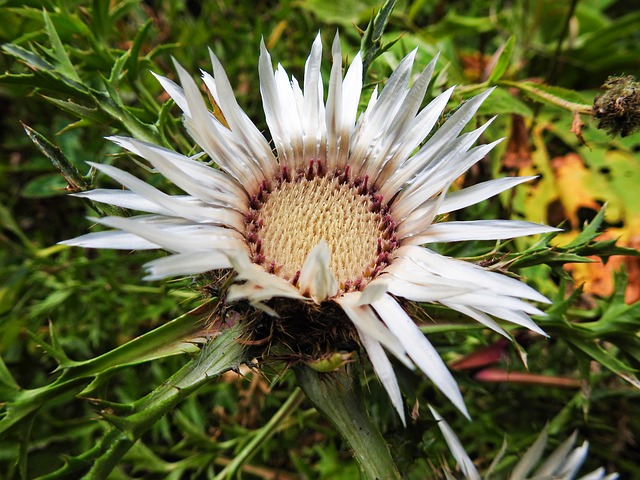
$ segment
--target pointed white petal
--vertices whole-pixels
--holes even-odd
[[[147,263],[144,266],[148,273],[144,280],[157,280],[169,277],[185,275],[193,275],[219,269],[230,268],[231,264],[226,254],[221,251],[213,251],[209,252],[195,252],[175,254],[170,256],[157,259]]]
[[[448,446],[460,469],[467,480],[480,480],[481,478],[475,466],[456,435],[449,425],[431,405],[428,406],[439,427]]]
[[[390,179],[386,188],[397,191],[409,180],[409,176],[416,172],[420,172],[412,177],[407,187],[401,190],[394,204],[394,211],[397,218],[403,219],[416,210],[420,210],[422,205],[441,193],[450,186],[452,182],[485,156],[501,139],[488,144],[470,148],[493,120],[493,118],[479,128],[471,132],[464,134],[445,145],[441,145],[438,152],[434,154],[429,147],[430,141],[415,155],[407,162],[405,167],[398,172],[396,176]]]
[[[469,419],[469,415],[457,383],[447,368],[439,354],[412,320],[395,300],[387,295],[381,299],[373,303],[373,307],[392,333],[398,338],[415,364],[423,371],[452,403]]]
[[[298,139],[302,136],[297,110],[291,89],[286,77],[286,72],[279,70],[274,74],[270,56],[262,39],[260,47],[259,68],[260,88],[266,120],[276,148],[278,152],[278,159],[281,165],[287,166],[291,172],[295,171],[295,158],[292,138]]]
[[[226,195],[229,203],[236,207],[245,205],[248,198],[248,194],[244,187],[229,175],[217,169],[212,168],[201,162],[196,160],[196,157],[188,157],[152,144],[126,137],[117,136],[107,137],[107,138],[122,147],[144,158],[144,152],[138,147],[141,145],[154,149],[169,160],[176,167],[208,188]],[[236,199],[233,203],[228,199]]]
[[[413,370],[415,367],[411,361],[407,356],[404,348],[399,341],[384,325],[376,315],[372,308],[368,305],[357,306],[359,298],[359,292],[352,292],[340,297],[334,299],[341,307],[359,330],[379,342],[401,361],[404,365]]]
[[[448,193],[446,197],[437,212],[439,214],[443,214],[462,209],[480,202],[523,183],[537,178],[537,176],[525,176],[521,177],[506,177],[483,182],[452,193]]]
[[[228,175],[182,155],[162,147],[131,138],[114,136],[108,138],[118,145],[144,158],[165,177],[191,195],[205,202],[215,205],[228,205],[238,210],[245,210],[247,195]]]
[[[616,480],[619,478],[619,474],[617,473],[612,473],[603,478],[605,479],[603,480]],[[591,478],[586,478],[582,480],[591,480]],[[604,472],[604,470],[601,466],[600,470]]]
[[[441,281],[426,278],[420,279],[416,277],[415,279],[417,283],[411,283],[400,279],[396,279],[390,282],[388,291],[393,294],[413,301],[422,302],[442,302],[449,298],[454,297],[477,290],[467,286],[460,286],[455,284],[455,282]]]
[[[395,253],[396,257],[407,259],[410,263],[405,262],[400,265],[405,270],[409,270],[412,265],[419,270],[420,275],[425,275],[424,270],[429,273],[455,282],[469,282],[479,288],[492,290],[496,294],[523,298],[550,304],[548,299],[529,286],[517,280],[496,272],[492,272],[474,264],[457,259],[441,255],[427,248],[411,245],[398,248]]]
[[[512,337],[492,319],[481,311],[469,306],[441,301],[440,304],[457,311],[474,319],[497,333],[498,333],[506,338],[511,340]]]
[[[308,294],[318,303],[335,296],[338,290],[338,283],[330,268],[330,253],[328,245],[323,238],[309,253],[300,271],[299,284],[300,291],[304,294]]]
[[[338,34],[336,33],[332,48],[332,67],[328,90],[326,106],[326,161],[328,170],[344,169],[349,157],[349,145],[357,114],[358,105],[360,98],[362,86],[362,64],[360,53],[356,54],[345,76],[344,81],[342,79],[342,56]]]
[[[154,76],[159,82],[164,89],[171,97],[185,115],[191,116],[188,104],[182,88],[172,81],[165,77],[159,75],[153,72],[151,72]]]
[[[531,305],[516,298],[509,296],[515,294],[503,286],[503,282],[497,281],[502,276],[497,273],[480,271],[488,275],[484,276],[474,275],[475,271],[468,269],[469,278],[457,278],[454,269],[456,260],[451,259],[452,274],[449,278],[432,275],[427,271],[408,268],[411,264],[406,262],[397,262],[388,268],[389,273],[398,279],[389,283],[389,291],[395,295],[416,301],[425,302],[438,302],[453,309],[470,316],[486,326],[501,334],[506,334],[495,322],[483,313],[487,313],[527,328],[542,335],[547,335],[529,317],[526,312],[531,314],[544,315],[541,311]],[[522,290],[526,292],[533,289],[515,280],[503,277],[518,283],[515,292]],[[473,282],[476,277],[480,279],[478,283]]]
[[[96,189],[84,192],[72,193],[71,195],[77,197],[86,198],[94,201],[137,211],[170,215],[173,213],[169,210],[162,207],[130,190],[114,189]],[[173,196],[173,198],[188,201],[193,197],[185,196]]]
[[[145,182],[126,172],[110,165],[87,162],[98,170],[101,171],[147,200],[161,207],[170,214],[180,217],[187,218],[196,222],[203,223],[208,222],[222,224],[240,230],[244,227],[244,218],[240,213],[230,209],[196,205],[185,202],[165,194]]]
[[[474,292],[450,297],[449,301],[453,303],[460,303],[470,305],[478,308],[486,312],[504,318],[496,313],[502,310],[505,312],[514,312],[521,311],[536,315],[544,315],[544,313],[535,307],[517,298],[501,295],[488,289],[479,288]],[[514,323],[518,320],[513,319]]]
[[[527,480],[528,475],[541,458],[547,442],[547,428],[545,427],[531,447],[529,447],[512,471],[509,480]]]
[[[578,480],[602,480],[617,479],[619,475],[617,474],[612,474],[605,476],[605,468],[601,467],[585,475],[581,476]]]
[[[463,173],[480,160],[496,145],[503,139],[497,140],[489,144],[471,148],[472,146],[493,121],[494,117],[478,128],[446,142],[436,142],[436,135],[441,132],[441,128],[434,135],[407,164],[406,168],[411,167],[413,171],[418,171],[417,175],[411,179],[408,186],[400,193],[399,200],[411,203],[413,207],[403,206],[404,210],[412,210],[449,185]],[[406,177],[405,171],[398,173]],[[402,185],[399,178],[396,185]]]
[[[484,314],[490,314],[525,327],[544,335],[543,331],[535,324],[525,312],[533,314],[543,314],[540,310],[514,297],[521,296],[546,299],[534,290],[518,281],[461,261],[444,257],[429,251],[415,251],[413,256],[399,258],[386,270],[398,279],[390,283],[389,290],[393,294],[417,301],[435,301],[470,316],[486,326],[501,334],[508,336],[494,321]],[[409,247],[402,247],[399,251],[404,255]]]
[[[452,139],[457,137],[462,130],[473,117],[482,103],[493,92],[493,87],[467,101],[452,115],[446,121],[435,133],[425,146],[433,154],[450,143]]]
[[[437,214],[437,210],[444,199],[444,189],[434,197],[429,197],[434,200],[431,202],[426,202],[423,208],[416,209],[405,217],[400,216],[400,211],[409,212],[404,206],[408,206],[408,202],[401,201],[392,205],[391,210],[393,217],[400,220],[397,227],[396,234],[402,244],[410,243],[412,236],[418,235],[429,229],[435,221]]]
[[[319,150],[321,142],[324,143],[325,133],[323,90],[322,80],[320,74],[322,47],[322,42],[319,32],[313,43],[310,54],[305,64],[304,79],[304,87],[303,108],[301,118],[303,125],[304,136],[305,140],[304,145],[304,157],[307,159],[315,159],[324,158],[324,149],[321,155]]]
[[[362,89],[362,81],[363,65],[360,51],[355,56],[345,75],[343,83],[343,90],[344,102],[343,106],[344,124],[352,128],[355,124],[357,116],[357,111]]]
[[[326,133],[327,137],[326,154],[326,160],[327,168],[330,172],[337,167],[338,161],[338,154],[340,137],[343,133],[343,125],[342,127],[343,111],[342,57],[339,36],[337,31],[332,46],[332,66],[330,76],[326,106]]]
[[[377,138],[379,145],[377,153],[369,157],[359,172],[361,176],[368,175],[374,182],[383,186],[381,193],[386,196],[384,189],[388,176],[398,168],[424,139],[431,129],[431,127],[416,117],[432,75],[437,61],[437,57],[430,62],[405,95],[399,107],[393,116],[389,115],[386,119],[386,127]]]
[[[248,151],[250,158],[256,160],[267,178],[272,177],[277,165],[276,160],[267,141],[255,125],[237,103],[233,90],[223,67],[213,52],[209,50],[215,78],[207,74],[203,76],[206,85],[212,90],[217,91],[217,101],[231,129],[239,138],[242,144]]]
[[[138,236],[167,250],[184,253],[189,252],[204,252],[216,250],[248,250],[245,242],[233,235],[226,233],[219,235],[221,229],[204,225],[197,225],[179,228],[165,228],[139,222],[134,218],[128,218],[112,216],[94,219],[95,222],[114,228],[120,229]]]
[[[359,299],[356,303],[357,306],[370,304],[376,300],[380,298],[389,291],[389,287],[390,279],[385,276],[381,277],[378,277],[369,283],[359,295]]]
[[[407,87],[414,61],[418,50],[415,48],[402,59],[384,86],[381,92],[376,105],[376,110],[373,114],[382,118],[389,118],[389,112],[399,110],[401,103],[397,101],[400,98],[404,99],[407,92]]]
[[[404,426],[406,426],[406,422],[404,410],[404,406],[400,390],[393,367],[382,347],[378,341],[360,330],[358,330],[359,335],[362,343],[372,364],[378,378],[387,392],[393,405],[397,412]]]
[[[524,221],[502,220],[474,220],[470,221],[455,221],[432,224],[424,233],[406,239],[407,244],[419,245],[428,243],[479,240],[489,240],[508,239],[523,236],[560,231],[561,229]]]
[[[130,233],[119,231],[104,231],[98,232],[90,233],[71,239],[59,242],[61,244],[86,248],[112,249],[127,250],[137,250],[158,249],[163,247]]]
[[[362,92],[363,83],[363,66],[360,52],[358,52],[354,58],[345,76],[342,86],[342,121],[339,133],[338,150],[337,168],[343,170],[349,159],[351,138],[355,127],[359,103]]]
[[[424,139],[432,130],[439,119],[454,90],[453,86],[439,95],[424,108],[413,121],[411,129],[402,136],[402,142],[397,142],[400,148],[395,161],[388,161],[384,166],[377,179],[382,186],[381,192],[385,198],[390,198],[397,192],[397,188],[409,181],[425,166],[418,158],[408,156]],[[408,141],[403,140],[406,135]]]
[[[548,337],[548,335],[531,319],[527,313],[531,313],[539,315],[544,315],[544,313],[539,311],[541,313],[533,312],[528,312],[520,311],[516,308],[512,307],[486,306],[478,306],[478,309],[496,317],[506,320],[517,325],[523,326],[543,336]],[[503,305],[506,297],[495,298],[494,305]]]
[[[414,119],[424,98],[428,86],[431,80],[439,55],[438,53],[429,63],[415,81],[407,93],[403,103],[399,109],[397,114],[393,120],[392,128],[387,132],[391,133],[400,132],[406,130],[406,126]]]
[[[246,253],[229,251],[228,255],[231,263],[237,274],[236,280],[246,280],[245,285],[234,285],[229,289],[228,296],[229,301],[247,298],[252,303],[265,301],[275,297],[281,297],[292,298],[302,300],[309,300],[300,294],[299,290],[286,280],[282,278],[267,272],[261,267],[251,261]]]
[[[243,152],[234,147],[233,134],[225,127],[210,113],[194,80],[190,75],[178,62],[174,60],[174,65],[178,74],[189,108],[190,115],[185,115],[184,124],[190,134],[202,149],[220,166],[243,185],[252,194],[257,193],[264,175],[254,161],[247,159]]]
[[[585,441],[581,446],[573,450],[566,459],[561,469],[557,473],[561,478],[574,479],[587,457],[589,444]]]
[[[264,311],[275,317],[279,317],[276,311],[262,303],[276,297],[287,298],[291,298],[304,301],[308,299],[288,289],[277,282],[269,286],[265,287],[255,283],[247,281],[245,284],[234,284],[228,289],[227,300],[231,302],[239,300],[247,300],[251,305]]]
[[[179,166],[190,161],[187,157],[157,146],[130,138],[120,137],[109,137],[112,141],[121,146],[137,153],[146,159],[166,178],[189,194],[207,203],[217,206],[233,206],[237,211],[246,209],[246,203],[242,201],[242,197],[238,198],[226,189],[226,184],[216,182],[216,188],[211,188],[210,183],[202,183],[198,177],[191,176]]]
[[[380,95],[367,109],[360,117],[351,141],[351,154],[349,162],[354,172],[360,172],[361,168],[373,158],[378,158],[381,149],[385,147],[379,143],[388,128],[388,120],[394,117],[400,107],[407,93],[406,87],[415,57],[416,51],[415,49],[402,60],[387,82]]]
[[[574,431],[572,435],[568,438],[554,450],[552,454],[548,456],[541,466],[536,469],[534,476],[541,476],[539,477],[551,476],[559,472],[562,466],[574,445],[577,437],[577,432]]]

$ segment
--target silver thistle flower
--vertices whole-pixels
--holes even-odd
[[[547,226],[518,221],[496,220],[436,222],[438,216],[475,204],[528,180],[533,177],[500,178],[447,194],[451,183],[482,158],[498,143],[472,147],[491,122],[460,135],[490,91],[470,99],[424,142],[435,127],[454,89],[447,89],[424,108],[419,109],[436,64],[435,58],[408,88],[416,51],[404,58],[379,94],[375,89],[364,112],[357,113],[363,85],[361,55],[357,54],[343,77],[340,43],[337,35],[332,48],[333,61],[325,103],[320,72],[322,45],[318,34],[306,63],[302,87],[280,66],[273,70],[270,55],[262,43],[259,63],[260,85],[264,110],[275,150],[236,102],[230,83],[218,59],[212,53],[213,75],[203,72],[203,80],[227,124],[209,111],[193,78],[176,62],[181,87],[165,77],[156,77],[184,113],[184,124],[194,140],[220,169],[193,158],[133,138],[113,137],[114,143],[146,159],[153,167],[187,194],[171,196],[118,168],[92,162],[93,167],[122,184],[127,189],[96,189],[77,196],[146,213],[128,218],[106,217],[94,220],[114,230],[87,234],[62,243],[84,247],[135,250],[162,248],[173,254],[145,264],[149,281],[173,276],[198,274],[219,269],[234,269],[237,283],[228,290],[228,301],[244,300],[272,316],[280,315],[273,299],[286,299],[322,309],[337,305],[367,353],[378,376],[404,423],[402,397],[387,351],[411,369],[418,368],[468,417],[459,387],[439,355],[396,299],[439,303],[471,317],[500,334],[507,335],[493,318],[509,321],[544,334],[529,316],[543,312],[523,300],[549,301],[524,283],[476,265],[441,255],[424,246],[436,242],[503,239],[553,231]]]

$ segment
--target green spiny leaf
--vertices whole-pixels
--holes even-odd
[[[43,9],[43,17],[46,31],[49,37],[51,43],[53,56],[57,62],[56,66],[60,73],[69,78],[81,84],[82,82],[72,63],[46,10]]]
[[[127,131],[135,138],[155,144],[159,144],[161,140],[156,128],[154,125],[146,124],[130,113],[121,100],[116,90],[107,81],[107,93],[100,93],[98,97],[98,104],[102,110],[115,120]]]
[[[512,54],[515,42],[514,36],[510,36],[506,43],[502,45],[496,54],[498,57],[496,64],[487,81],[488,86],[494,85],[502,78],[508,67]]]
[[[86,381],[83,379],[76,379],[72,381],[61,383],[56,383],[40,388],[28,390],[23,390],[17,393],[14,399],[3,406],[5,410],[4,415],[0,421],[0,436],[20,426],[20,424],[37,412],[42,406],[49,402],[60,398],[66,395],[78,393],[82,388],[82,384]]]
[[[566,340],[585,353],[591,358],[614,373],[630,383],[635,387],[640,389],[640,382],[635,375],[636,370],[630,367],[613,355],[610,351],[605,349],[593,341],[587,341],[579,338],[571,337]]]
[[[112,88],[117,87],[121,80],[127,74],[125,69],[130,59],[131,51],[130,49],[118,58],[114,64],[110,73],[109,79],[107,81]]]
[[[570,308],[574,306],[582,294],[583,290],[582,286],[580,286],[573,291],[569,296],[565,298],[565,294],[567,283],[567,279],[562,279],[559,286],[556,297],[553,299],[553,303],[546,312],[546,316],[540,320],[541,324],[545,325],[554,323],[561,326],[570,328],[571,324],[567,319],[567,314]]]
[[[238,341],[243,332],[244,325],[238,323],[203,348],[199,355],[177,372],[162,385],[145,397],[135,402],[132,414],[126,417],[117,417],[111,414],[105,415],[105,419],[116,427],[107,433],[100,443],[100,456],[95,459],[89,472],[84,478],[91,479],[105,478],[109,474],[137,440],[162,417],[179,403],[205,384],[214,380],[221,374],[240,365],[245,359],[246,346]],[[117,430],[121,435],[114,435],[112,430]]]
[[[198,316],[186,314],[113,350],[93,359],[82,361],[67,360],[50,346],[43,343],[60,362],[59,370],[64,371],[52,384],[35,389],[19,391],[13,400],[4,405],[6,413],[0,421],[0,434],[9,431],[44,405],[65,395],[72,394],[77,395],[85,389],[88,379],[97,375],[126,366],[145,362],[159,358],[191,351],[195,348],[191,340],[185,338],[199,331],[202,327],[202,319]]]
[[[70,101],[61,100],[43,95],[42,97],[46,100],[62,110],[86,121],[90,121],[95,124],[100,124],[109,119],[99,111],[97,107],[91,107],[83,105]]]
[[[19,59],[26,63],[29,67],[35,70],[42,70],[55,71],[55,67],[45,60],[36,54],[17,45],[7,43],[2,46],[3,50],[10,55]]]
[[[152,25],[152,22],[149,18],[137,32],[129,51],[129,54],[126,68],[130,81],[134,81],[138,78],[139,70],[139,57],[141,48]]]
[[[38,148],[53,164],[62,174],[68,183],[70,191],[78,192],[86,190],[91,187],[91,181],[90,177],[81,175],[74,165],[70,162],[59,148],[51,143],[48,139],[27,125],[23,124],[23,127],[31,140]]]
[[[70,95],[88,101],[92,100],[89,90],[84,86],[65,77],[59,76],[54,72],[46,70],[39,70],[34,73],[28,74],[12,74],[0,75],[0,83],[15,85],[22,87],[30,87],[53,92],[63,95]]]
[[[38,335],[30,331],[26,332],[36,344],[49,355],[52,357],[60,364],[64,363],[69,361],[69,360],[65,352],[59,346],[55,346],[45,341]]]
[[[17,392],[20,388],[6,366],[4,361],[0,356],[0,402],[4,402],[9,401],[14,399]]]
[[[362,53],[363,69],[363,79],[368,69],[371,64],[384,50],[382,43],[382,36],[389,20],[391,14],[395,6],[396,0],[387,0],[373,18],[371,18],[367,27],[362,36],[360,49]]]
[[[522,268],[535,265],[544,264],[552,266],[559,266],[569,263],[589,263],[594,261],[589,256],[597,256],[605,260],[609,257],[615,255],[640,256],[640,251],[630,248],[617,246],[615,238],[611,240],[593,241],[599,234],[599,230],[604,218],[604,207],[573,241],[563,246],[552,247],[549,243],[557,235],[555,232],[544,236],[535,245],[524,251],[509,255],[505,262],[514,268]]]
[[[156,359],[191,351],[195,348],[194,344],[186,338],[203,328],[203,318],[190,312],[181,316],[94,359],[83,361],[74,361],[63,364],[58,368],[64,369],[63,378],[65,380],[90,377],[114,368],[141,363]]]
[[[109,8],[110,0],[93,0],[92,5],[92,30],[99,43],[104,43],[108,33],[110,24]]]
[[[597,214],[592,221],[585,225],[581,233],[571,242],[564,247],[569,248],[583,246],[590,242],[598,236],[600,232],[600,228],[604,220],[606,205],[604,205]]]

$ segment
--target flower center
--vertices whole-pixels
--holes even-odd
[[[339,283],[341,292],[361,289],[389,263],[389,254],[396,246],[395,224],[382,203],[382,197],[368,186],[368,178],[349,179],[349,166],[342,172],[324,172],[319,161],[311,161],[307,171],[292,177],[284,168],[270,189],[265,184],[259,194],[252,199],[247,221],[247,238],[253,254],[254,262],[261,265],[268,271],[297,284],[301,268],[311,249],[324,239],[330,248],[330,268]]]

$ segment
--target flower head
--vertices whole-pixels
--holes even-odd
[[[478,95],[461,106],[439,129],[432,133],[453,91],[449,89],[419,109],[436,64],[435,58],[408,87],[416,51],[406,55],[379,94],[375,89],[364,112],[357,114],[362,90],[362,60],[356,55],[344,76],[338,36],[333,43],[331,70],[326,101],[320,72],[322,45],[318,35],[306,64],[302,86],[280,66],[273,70],[270,55],[262,44],[259,64],[260,86],[266,119],[275,149],[237,104],[229,81],[218,59],[212,53],[213,75],[203,73],[204,83],[220,112],[210,113],[193,78],[176,63],[181,87],[163,76],[157,78],[184,113],[184,123],[191,136],[219,169],[194,158],[131,138],[113,137],[114,142],[146,160],[160,173],[184,191],[186,195],[168,195],[113,165],[92,164],[95,168],[122,184],[126,190],[97,189],[78,196],[147,213],[129,218],[106,217],[95,221],[115,230],[88,234],[63,243],[94,248],[147,249],[162,248],[173,254],[145,264],[149,280],[232,268],[237,280],[227,293],[228,301],[245,300],[271,317],[285,316],[292,303],[307,309],[307,319],[294,318],[300,330],[323,330],[312,322],[317,316],[336,318],[344,338],[358,341],[366,350],[375,370],[403,421],[404,413],[399,387],[385,349],[408,367],[421,369],[462,412],[467,413],[458,386],[436,351],[402,307],[397,298],[420,302],[437,302],[469,316],[501,334],[506,334],[493,318],[509,321],[542,333],[528,315],[542,313],[524,300],[547,302],[546,298],[521,282],[473,264],[440,255],[422,245],[438,242],[502,239],[551,231],[547,226],[516,221],[489,220],[437,223],[438,216],[472,205],[530,179],[526,177],[491,180],[447,195],[450,184],[488,153],[495,144],[473,146],[490,122],[468,133],[460,134],[490,91]]]

